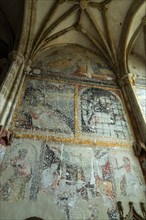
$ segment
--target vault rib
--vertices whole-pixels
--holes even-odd
[[[145,22],[142,21],[141,23],[135,31],[130,40],[127,48],[127,53],[126,51],[127,56],[127,58],[132,48],[133,44],[142,30],[145,25]],[[146,18],[146,15],[145,17],[142,19]]]
[[[59,18],[45,31],[43,35],[44,39],[47,35],[50,35],[55,28],[63,21],[67,19],[72,13],[78,9],[79,9],[78,5],[76,5],[74,6],[65,13]]]
[[[36,40],[35,39],[33,44],[34,46],[31,51],[30,56],[31,57],[41,42],[42,41],[42,37],[45,31],[45,30],[49,23],[52,18],[56,12],[58,8],[59,5],[56,1],[52,9],[51,14],[49,13],[47,17],[47,23],[45,20],[44,22],[41,29],[38,34],[38,38]]]
[[[79,13],[78,22],[80,26],[82,23],[83,16],[84,10],[80,9],[79,8]]]
[[[112,61],[115,65],[115,74],[118,74],[117,68],[118,70],[117,58],[115,49],[111,35],[110,30],[109,32],[109,28],[107,16],[106,11],[107,13],[107,8],[105,4],[100,10],[101,12],[103,21],[106,34],[107,41],[110,48]]]
[[[72,13],[78,9],[79,9],[78,5],[76,5],[74,6],[60,17],[44,32],[42,38],[41,36],[40,42],[33,52],[32,56],[33,58],[35,53],[36,54],[40,49],[44,43],[48,34],[49,36],[55,28],[62,22],[68,18]]]
[[[30,49],[31,48],[33,41],[33,39],[32,35],[33,37],[33,32],[34,28],[33,23],[36,17],[35,18],[36,14],[36,10],[34,9],[36,5],[36,1],[32,0],[31,2],[30,9],[29,26],[28,32],[26,45],[24,53],[26,58],[28,58],[28,53],[29,55]]]
[[[57,2],[57,0],[53,6],[53,7],[51,11],[51,15],[49,11],[49,14],[45,17],[47,17],[44,22],[40,31],[39,30],[38,38],[37,38],[35,42],[34,40],[34,45],[35,45],[31,53],[33,53],[38,46],[41,42],[42,41],[42,37],[46,29],[46,28],[49,24],[49,23],[56,12],[58,8],[59,4]]]
[[[104,37],[103,37],[98,25],[97,24],[96,20],[90,10],[91,9],[86,9],[86,12],[89,18],[92,22],[94,26],[97,31],[103,45],[103,49],[104,48],[111,59],[112,61],[113,59],[112,54],[108,45]]]
[[[98,8],[99,9],[112,1],[113,0],[106,0],[103,2],[99,3],[93,2],[89,2],[89,6],[94,8]]]
[[[126,74],[128,71],[126,57],[127,59],[126,52],[127,40],[129,35],[131,24],[132,26],[132,22],[137,12],[142,5],[145,1],[146,0],[134,0],[134,1],[128,10],[126,16],[124,20],[123,26],[120,37],[118,48],[118,60],[119,68],[121,76],[124,74]]]
[[[67,33],[72,30],[74,30],[74,26],[73,25],[69,27],[60,31],[46,39],[45,43],[43,44],[41,48],[38,49],[34,55],[35,58],[35,55],[39,52],[46,50],[48,47],[46,45],[53,40],[61,36],[62,35],[66,34]]]
[[[56,38],[57,38],[62,35],[63,35],[68,32],[74,29],[74,25],[73,25],[69,27],[60,31],[53,35],[45,39],[45,43],[42,45],[42,49],[46,44],[49,44],[47,43],[55,39]]]
[[[113,67],[113,63],[111,63],[111,60],[109,56],[108,58],[106,51],[104,51],[104,50],[94,37],[83,27],[81,31],[96,47],[97,48],[101,55],[102,56],[103,56],[106,61],[106,64],[108,61],[108,65],[111,64],[109,65]]]

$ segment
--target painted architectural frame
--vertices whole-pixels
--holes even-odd
[[[132,131],[126,111],[120,90],[113,88],[108,88],[92,85],[88,85],[75,82],[68,82],[64,80],[60,81],[47,79],[41,79],[33,77],[28,77],[25,82],[15,110],[15,111],[11,126],[17,137],[39,139],[43,139],[67,142],[76,143],[91,144],[109,146],[117,145],[117,143],[127,147],[131,145],[133,138]]]

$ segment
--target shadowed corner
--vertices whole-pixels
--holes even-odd
[[[34,217],[30,217],[23,220],[44,220],[42,218],[33,216]]]

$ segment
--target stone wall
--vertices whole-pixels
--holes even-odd
[[[142,114],[143,118],[145,121],[146,123],[146,64],[145,60],[141,59],[138,55],[134,54],[132,54],[129,58],[129,69],[131,73],[135,75],[135,81],[133,85],[133,89],[135,96],[137,100],[137,102],[140,108],[140,110]]]
[[[69,220],[82,219],[119,219],[117,207],[117,201],[122,200],[126,212],[128,212],[127,205],[129,201],[133,201],[138,213],[141,214],[139,207],[139,202],[145,202],[144,181],[139,163],[132,150],[132,146],[135,139],[125,104],[119,87],[118,87],[114,73],[97,57],[81,48],[75,47],[69,47],[65,51],[64,47],[51,50],[50,54],[46,54],[37,62],[32,64],[31,69],[25,80],[18,99],[11,123],[10,128],[15,134],[12,145],[8,147],[1,146],[2,173],[1,184],[2,199],[1,203],[2,211],[2,219],[24,219],[32,216],[36,216],[45,219],[65,219]]]
[[[146,122],[146,86],[142,85],[136,85],[138,86],[133,86],[133,90],[134,88],[135,95],[137,99],[137,101],[140,107],[140,109],[142,113],[144,119]]]

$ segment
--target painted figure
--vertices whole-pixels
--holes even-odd
[[[94,134],[94,133],[99,136],[103,136],[122,139],[128,139],[130,138],[129,134],[128,125],[126,121],[123,108],[117,96],[110,91],[105,90],[97,88],[89,88],[85,90],[81,94],[80,98],[81,104],[81,128],[83,132],[86,132]]]
[[[130,173],[131,171],[131,163],[129,158],[128,157],[124,157],[123,159],[124,165],[124,167],[127,173]]]
[[[30,179],[31,177],[31,166],[30,162],[27,157],[27,153],[28,153],[26,149],[20,149],[18,152],[18,153],[19,154],[12,159],[11,158],[9,166],[13,167],[13,176],[12,176],[8,179],[6,183],[3,184],[2,189],[2,196],[3,200],[16,201],[22,199],[24,199],[25,195],[25,189],[26,185]],[[5,167],[5,171],[6,169],[8,167]]]
[[[60,180],[59,176],[60,168],[60,160],[57,156],[55,151],[52,149],[46,144],[43,150],[44,151],[42,161],[42,169],[43,167],[42,173],[42,177],[41,182],[42,190],[45,192],[52,189],[54,190],[58,187]]]
[[[55,132],[55,133],[59,132],[69,134],[74,131],[74,118],[73,109],[75,108],[69,108],[74,105],[73,96],[73,87],[62,84],[45,82],[46,81],[31,80],[28,84],[23,97],[23,101],[21,106],[20,106],[18,114],[16,119],[15,126],[18,128],[29,129],[37,131],[40,130],[43,132]]]

